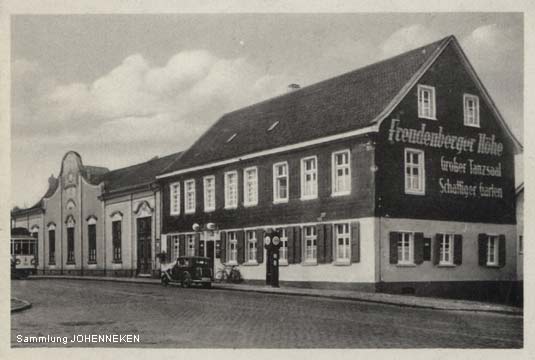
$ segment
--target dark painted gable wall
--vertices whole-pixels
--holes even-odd
[[[417,89],[416,85],[382,124],[378,138],[376,156],[378,168],[376,184],[377,188],[376,215],[381,216],[399,218],[410,218],[515,224],[514,189],[514,158],[512,145],[466,70],[451,44],[424,75],[418,83],[435,87],[437,120],[418,119]],[[480,132],[488,136],[495,135],[496,141],[504,144],[503,156],[495,156],[466,152],[459,154],[454,150],[434,148],[422,145],[388,141],[392,118],[400,119],[399,126],[420,130],[421,124],[426,123],[426,131],[438,132],[439,126],[443,127],[444,134],[472,137],[478,139]],[[404,147],[425,149],[426,192],[424,196],[404,194]],[[503,189],[503,199],[476,197],[466,198],[462,196],[441,193],[440,179],[450,178],[450,182],[462,181],[466,184],[478,185],[482,183],[487,185],[492,184]],[[478,176],[470,174],[458,174],[441,170],[441,156],[449,160],[455,156],[457,161],[467,163],[470,158],[476,163],[493,165],[502,164],[502,177]],[[480,128],[468,127],[464,125],[463,114],[463,93],[467,93],[479,96],[480,110]]]

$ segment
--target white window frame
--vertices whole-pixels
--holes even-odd
[[[398,257],[398,265],[414,265],[414,232],[399,232],[400,238],[397,245]],[[405,251],[405,247],[408,247],[408,258],[404,258]],[[400,246],[400,240],[402,248],[401,253],[399,248]],[[402,255],[400,258],[400,253]]]
[[[490,233],[487,237],[487,247],[486,252],[487,256],[486,263],[487,266],[498,266],[499,264],[499,236],[497,235],[490,235]]]
[[[281,246],[279,252],[279,265],[288,265],[288,242],[287,229],[283,228],[284,229],[279,229],[280,233]]]
[[[186,234],[186,245],[185,243],[186,251],[186,256],[195,256],[195,234]]]
[[[237,233],[234,231],[229,231],[228,233],[227,231],[227,236],[226,263],[230,265],[237,265],[238,255]]]
[[[480,124],[479,97],[475,95],[469,94],[463,94],[463,103],[464,125],[467,126],[480,128]],[[474,104],[473,111],[470,111],[468,104],[469,101],[473,101]]]
[[[249,264],[256,264],[258,263],[257,258],[257,254],[259,243],[258,244],[258,239],[256,237],[256,231],[254,230],[246,230],[245,233],[246,240],[245,243],[246,247],[245,252],[245,262]],[[251,249],[251,244],[254,244],[254,250]]]
[[[209,175],[211,176],[205,176],[203,179],[204,201],[204,211],[206,212],[210,212],[215,210],[216,206],[215,190],[216,188],[215,176],[213,175]],[[208,186],[208,182],[209,182],[210,180],[212,185],[210,189]],[[211,198],[209,195],[210,191],[211,193]],[[209,199],[211,199],[211,202],[209,202]]]
[[[317,240],[318,242],[317,235],[317,230],[316,226],[303,226],[303,237],[304,241],[303,246],[303,258],[305,264],[317,264]],[[307,228],[312,230],[310,235],[307,234]],[[312,242],[309,250],[308,241]]]
[[[181,189],[180,182],[175,182],[170,184],[170,215],[180,215],[180,211],[181,203],[180,205]],[[176,193],[175,191],[176,188]],[[176,194],[176,199],[175,197]]]
[[[450,233],[442,233],[441,236],[439,246],[440,251],[439,252],[439,265],[454,265],[454,234]],[[446,246],[449,249],[446,253]],[[445,244],[448,243],[448,246]]]
[[[244,206],[254,206],[258,204],[258,168],[255,166],[251,167],[243,169],[243,184],[244,202]],[[252,182],[250,184],[248,174],[254,170],[254,177]],[[252,198],[249,197],[249,189],[250,191],[252,186]]]
[[[418,95],[418,114],[419,118],[427,119],[436,120],[436,95],[434,86],[422,85],[419,84],[417,87]],[[423,94],[429,92],[430,103],[429,101],[429,110],[426,105],[424,108],[424,102]]]
[[[332,196],[338,196],[349,195],[351,192],[351,154],[349,149],[333,152],[331,157],[332,167]],[[347,175],[342,175],[347,176],[347,180],[346,185],[347,189],[340,190],[337,186],[339,176],[338,175],[338,169],[347,169]],[[347,164],[338,165],[336,161],[338,155],[342,155],[347,153]]]
[[[301,159],[301,200],[305,200],[316,199],[318,196],[318,160],[317,156],[310,156]],[[311,194],[306,194],[307,186],[307,181],[306,176],[311,175]],[[314,167],[313,169],[309,170],[306,169],[306,163],[309,161],[313,161]]]
[[[349,223],[335,223],[333,226],[335,246],[334,245],[335,253],[335,262],[343,264],[349,264],[351,259],[351,227]],[[339,232],[339,226],[345,227],[344,232]],[[344,243],[340,249],[339,239],[343,240]],[[342,253],[342,256],[339,254]]]
[[[184,182],[184,187],[185,205],[184,203],[185,209],[185,214],[188,214],[195,213],[196,207],[196,190],[195,181],[194,179],[190,179],[185,181]],[[192,195],[192,207],[189,206],[189,196]],[[189,184],[193,184],[193,185],[192,189],[188,189],[188,185],[191,185]]]
[[[289,179],[289,166],[287,161],[283,161],[285,162],[280,162],[273,164],[273,203],[277,204],[280,203],[287,203],[289,200],[289,192],[290,188]],[[280,188],[278,179],[286,178],[286,197],[280,197]],[[278,175],[277,169],[280,167],[286,167],[286,175]]]
[[[239,187],[238,180],[238,173],[235,169],[234,171],[225,172],[224,176],[225,204],[225,209],[236,209],[238,206],[238,191]],[[230,184],[229,180],[230,176],[235,176],[234,193],[234,198],[231,198],[231,193]]]
[[[405,148],[404,155],[404,171],[405,193],[413,195],[425,195],[425,185],[426,181],[425,174],[425,154],[424,150],[417,149],[411,148]],[[418,169],[418,179],[420,186],[416,189],[412,187],[412,179],[414,176],[412,173],[412,169]],[[420,159],[416,167],[412,162],[410,163],[407,162],[407,157],[408,153],[414,154],[418,154],[419,158]],[[411,169],[411,173],[409,176],[406,172],[409,167]]]

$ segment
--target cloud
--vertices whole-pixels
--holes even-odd
[[[502,73],[520,69],[508,68],[503,66],[504,62],[513,52],[517,53],[522,51],[518,41],[514,41],[514,37],[517,36],[511,29],[501,27],[495,24],[481,26],[475,29],[467,36],[461,40],[461,44],[467,55],[474,64],[476,68],[486,72],[498,72]]]
[[[381,52],[382,58],[390,57],[427,44],[438,40],[442,37],[441,34],[434,30],[426,27],[420,24],[415,24],[402,28],[396,31],[385,40],[381,46]]]
[[[175,139],[182,145],[191,143],[191,138],[180,139],[179,126],[205,128],[225,112],[266,98],[282,92],[287,82],[283,76],[267,76],[244,58],[227,59],[219,58],[205,50],[191,50],[177,53],[162,67],[152,66],[142,55],[134,54],[124,59],[122,63],[108,73],[90,83],[57,84],[40,75],[38,64],[22,60],[16,62],[13,83],[20,83],[21,88],[14,91],[21,96],[13,98],[15,128],[27,135],[45,130],[49,133],[79,135],[79,142],[93,142],[119,141],[121,124],[130,129],[139,129],[162,126],[166,126],[177,131]],[[147,139],[154,139],[155,131],[141,131],[139,135],[128,137],[123,142]],[[103,136],[108,131],[117,131],[117,136]],[[97,138],[89,137],[96,132],[102,135]],[[31,83],[41,85],[31,87]]]

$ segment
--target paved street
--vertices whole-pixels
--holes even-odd
[[[271,295],[240,291],[168,288],[152,285],[70,280],[26,280],[12,282],[12,296],[32,302],[32,309],[11,315],[12,325],[11,346],[48,346],[44,344],[19,344],[15,336],[66,336],[70,338],[75,334],[140,334],[140,344],[70,344],[66,346],[113,346],[203,348],[432,348],[440,347],[467,348],[517,348],[523,346],[522,317],[483,313],[453,312],[297,296]]]

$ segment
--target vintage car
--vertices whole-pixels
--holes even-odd
[[[175,262],[162,267],[161,272],[161,283],[165,286],[172,284],[179,284],[183,287],[187,288],[193,285],[201,285],[206,288],[211,288],[213,276],[210,259],[205,257],[198,257],[194,256],[192,257],[179,257]]]

